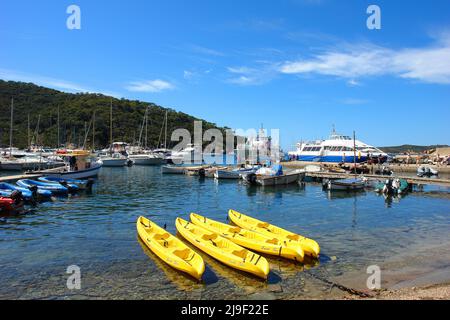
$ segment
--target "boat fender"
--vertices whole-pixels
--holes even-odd
[[[205,177],[206,173],[205,169],[204,168],[200,168],[202,169],[199,169],[198,173],[200,177]]]
[[[129,167],[133,166],[134,163],[133,160],[127,160],[127,166]]]

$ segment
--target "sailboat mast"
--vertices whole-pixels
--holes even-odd
[[[167,149],[167,126],[168,116],[168,112],[166,109],[165,122],[165,136],[164,149]]]
[[[10,157],[11,159],[12,152],[12,148],[13,126],[13,105],[14,101],[12,97],[11,100],[11,109],[10,126]]]
[[[146,110],[145,117],[145,149],[147,149],[148,145],[148,105]]]
[[[57,148],[61,147],[60,146],[60,108],[58,104],[57,115]]]
[[[113,121],[112,114],[112,99],[111,97],[110,104],[110,153],[112,153],[112,147],[113,139],[112,130],[113,126],[112,121]]]
[[[92,150],[95,151],[95,109],[93,115],[93,121],[92,119],[93,125],[92,140]]]
[[[27,121],[27,145],[30,150],[31,145],[30,136],[30,115],[28,112]]]
[[[354,151],[354,170],[355,178],[357,174],[356,165],[356,136],[355,131],[353,131],[353,135]]]

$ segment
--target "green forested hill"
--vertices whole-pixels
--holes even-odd
[[[381,147],[380,148],[382,151],[389,153],[395,153],[393,154],[400,153],[412,152],[415,153],[421,153],[425,151],[434,149],[439,148],[448,147],[448,145],[431,145],[427,146],[409,145],[403,145],[399,146]]]
[[[95,109],[95,143],[97,148],[109,145],[109,118],[111,97],[98,94],[91,94],[81,93],[75,94],[67,93],[27,83],[0,80],[0,145],[9,146],[10,113],[11,98],[14,98],[14,125],[13,144],[17,147],[26,147],[28,138],[27,130],[28,126],[28,115],[30,119],[31,134],[35,132],[39,115],[40,117],[38,140],[39,144],[51,147],[57,145],[57,123],[58,105],[60,109],[60,143],[83,143],[85,130],[85,125],[89,125]],[[139,138],[139,133],[146,107],[150,105],[148,128],[148,144],[153,147],[157,147],[166,110],[168,110],[168,141],[173,130],[179,128],[188,129],[192,134],[195,120],[201,120],[187,114],[146,102],[112,98],[113,110],[113,140],[131,143]],[[203,121],[203,130],[217,127],[214,123]],[[87,139],[87,147],[91,147],[92,130]],[[220,128],[223,132],[226,128]]]

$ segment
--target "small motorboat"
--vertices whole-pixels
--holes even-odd
[[[149,165],[147,166],[156,165],[160,165],[164,163],[164,159],[161,155],[154,153],[143,153],[139,154],[133,154],[129,155],[129,159],[133,161],[135,165]]]
[[[26,200],[28,200],[28,197],[39,198],[48,198],[52,196],[52,192],[47,190],[39,189],[35,186],[29,187],[31,188],[21,187],[13,184],[7,183],[0,183],[0,189],[6,192],[20,191]]]
[[[361,179],[355,178],[352,178],[348,179],[332,180],[328,181],[327,186],[328,190],[337,191],[354,191],[361,190],[365,188],[365,182]]]
[[[198,170],[202,168],[206,168],[203,166],[196,166],[176,165],[163,165],[161,170],[163,174],[183,174],[187,171],[193,171]]]
[[[433,167],[425,166],[420,166],[417,171],[417,175],[420,177],[427,177],[436,176],[440,173],[437,170],[432,168]]]
[[[295,170],[291,172],[284,173],[281,165],[275,165],[270,168],[264,167],[258,170],[254,173],[248,174],[242,177],[246,182],[254,185],[267,186],[271,186],[286,185],[299,182],[301,178],[305,176],[304,172],[300,170]]]
[[[250,166],[251,167],[246,167],[238,168],[230,170],[224,169],[226,170],[220,169],[216,170],[214,174],[214,178],[219,179],[240,179],[242,176],[254,173],[259,169],[259,165],[258,167]]]
[[[69,188],[66,187],[58,183],[47,183],[39,181],[37,181],[29,179],[24,179],[17,181],[17,185],[18,185],[25,188],[30,188],[34,186],[38,188],[39,189],[50,191],[54,194],[65,194],[69,193]]]
[[[389,195],[399,195],[404,194],[408,191],[409,187],[409,185],[407,181],[403,179],[388,179],[383,183],[378,183],[375,188],[375,192],[384,194]]]
[[[85,180],[56,177],[45,176],[43,177],[39,177],[38,180],[42,182],[49,183],[58,183],[63,185],[64,186],[68,185],[73,185],[77,186],[79,190],[83,190],[91,188],[95,180],[91,179]]]

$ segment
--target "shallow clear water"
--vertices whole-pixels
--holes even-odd
[[[403,253],[412,248],[450,241],[450,204],[448,189],[436,188],[408,195],[401,199],[388,200],[369,191],[355,194],[324,192],[319,184],[271,188],[249,187],[236,181],[219,181],[181,175],[161,175],[159,167],[135,167],[128,168],[103,168],[91,194],[82,194],[41,204],[28,215],[0,218],[0,265],[2,272],[0,279],[0,298],[136,298],[140,299],[191,298],[213,299],[218,298],[259,298],[330,297],[340,293],[312,276],[327,278],[365,269],[369,265],[381,263],[389,257]],[[187,218],[191,211],[225,222],[229,208],[240,211],[315,239],[321,244],[322,253],[320,261],[301,266],[284,260],[269,258],[272,270],[268,284],[233,270],[205,256],[207,267],[203,284],[199,284],[170,268],[142,246],[137,238],[135,223],[139,215],[143,214],[175,234],[174,219],[179,216]],[[77,265],[81,268],[82,290],[68,290],[66,268],[70,265]]]

